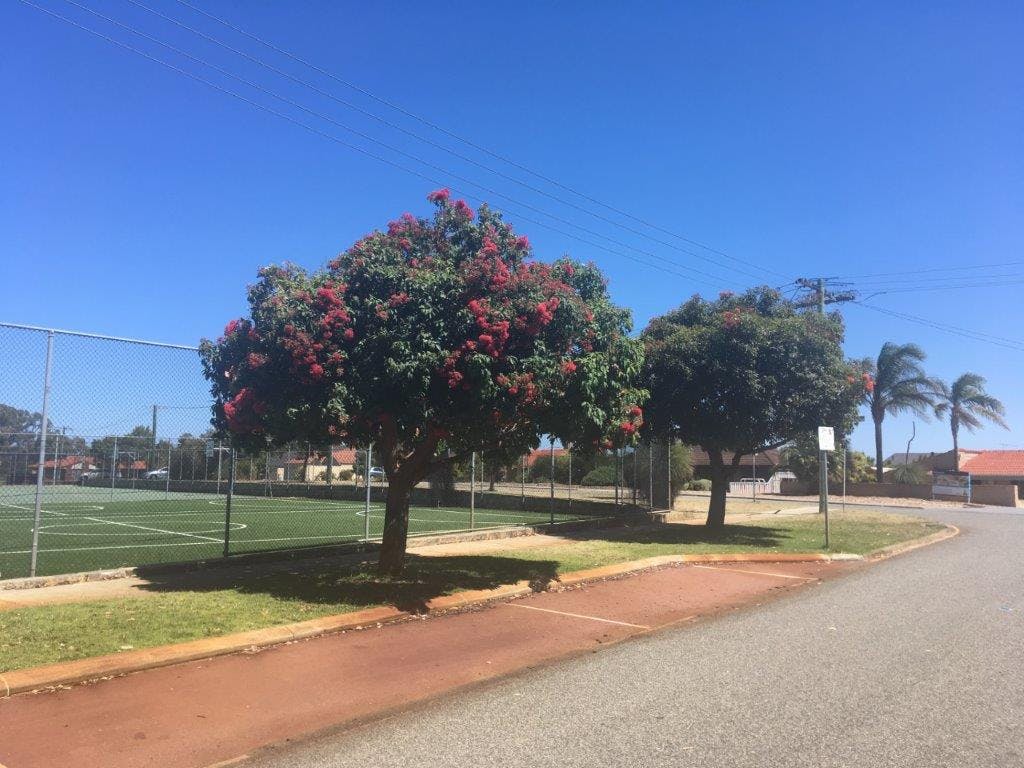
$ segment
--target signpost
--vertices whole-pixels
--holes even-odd
[[[932,497],[952,497],[961,498],[970,504],[971,498],[971,473],[948,470],[933,470]]]
[[[835,441],[834,428],[821,425],[818,430],[819,464],[819,512],[824,515],[825,548],[829,548],[829,521],[828,498],[828,451],[835,451]]]

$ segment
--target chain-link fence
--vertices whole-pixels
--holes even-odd
[[[236,452],[210,430],[211,399],[195,347],[0,323],[0,578],[82,571],[145,564],[209,559],[264,550],[282,550],[380,539],[387,483],[370,447],[296,445],[252,455]],[[475,456],[442,478],[433,478],[413,490],[409,535],[574,521],[666,504],[669,495],[664,446],[595,454],[550,446],[503,466]]]

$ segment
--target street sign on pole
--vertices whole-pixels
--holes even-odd
[[[829,548],[829,532],[828,485],[828,451],[835,451],[835,441],[834,428],[821,425],[818,429],[819,463],[819,510],[824,518],[824,529],[825,549]]]

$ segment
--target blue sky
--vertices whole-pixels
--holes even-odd
[[[612,3],[259,3],[194,0],[198,5],[374,93],[574,189],[730,256],[723,256],[637,225],[660,243],[603,222],[394,131],[121,0],[80,0],[84,4],[450,172],[431,170],[119,29],[62,0],[31,0],[314,126],[495,203],[532,241],[541,259],[568,253],[600,264],[619,303],[632,307],[637,327],[692,295],[759,283],[780,285],[801,276],[907,274],[855,280],[865,292],[914,288],[869,299],[877,307],[1020,342],[1024,307],[1024,145],[1024,7],[1017,3],[654,3],[641,8]],[[425,196],[436,184],[370,159],[12,0],[0,5],[0,82],[7,106],[0,128],[0,280],[4,287],[0,319],[186,343],[218,333],[226,319],[244,310],[244,288],[260,265],[288,259],[313,268],[402,211],[428,212]],[[1024,354],[847,304],[848,355],[873,355],[885,340],[919,342],[929,354],[928,372],[949,379],[967,370],[979,371],[1008,406],[1011,432],[992,428],[961,440],[968,447],[1024,446],[1024,395],[1018,385]],[[615,220],[617,215],[505,165],[206,19],[174,0],[143,0],[146,4],[419,134]],[[662,272],[523,220],[526,215],[569,233],[570,227],[452,179],[454,173],[564,219],[676,265]],[[946,425],[918,421],[914,450],[946,450],[950,442]],[[910,431],[910,417],[886,422],[886,453],[902,450]],[[854,447],[873,450],[869,424],[855,433]],[[982,281],[987,287],[919,290]]]

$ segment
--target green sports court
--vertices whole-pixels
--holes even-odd
[[[235,495],[232,500],[230,522],[225,524],[225,495],[55,485],[44,490],[38,548],[37,576],[148,564],[199,560],[222,557],[227,535],[230,554],[290,549],[358,541],[367,538],[367,514],[365,501]],[[0,579],[29,576],[34,508],[34,487],[0,485]],[[546,523],[552,519],[549,513],[517,510],[479,509],[413,506],[410,510],[409,533],[413,535]],[[385,507],[380,492],[376,488],[369,506],[369,539],[380,538]],[[579,518],[573,515],[557,514],[556,522]]]

